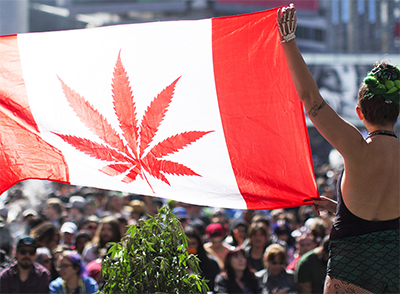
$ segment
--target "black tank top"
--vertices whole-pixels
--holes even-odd
[[[343,175],[343,171],[337,183],[337,190],[338,200],[336,212],[336,216],[330,236],[331,240],[335,240],[347,237],[363,235],[364,234],[380,231],[391,230],[389,229],[399,230],[400,225],[400,217],[392,220],[382,221],[371,221],[360,218],[355,215],[349,211],[344,202],[342,197],[341,188],[341,184]]]

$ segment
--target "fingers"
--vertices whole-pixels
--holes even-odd
[[[282,12],[280,8],[279,8],[277,12],[277,19],[278,23],[282,23],[282,21],[281,12]]]
[[[316,205],[312,205],[312,209],[315,215],[318,216],[320,215],[320,213]]]
[[[281,43],[288,42],[293,39],[295,38],[295,31],[297,24],[296,10],[293,4],[290,4],[290,5],[286,7],[280,8],[277,10],[277,18],[278,28],[280,33],[281,39]]]
[[[290,31],[294,31],[295,29],[296,24],[297,26],[297,19],[296,12],[294,9],[293,14],[291,17],[291,19],[290,26],[291,24]]]

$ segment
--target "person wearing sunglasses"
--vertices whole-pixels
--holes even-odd
[[[80,255],[73,251],[68,250],[63,252],[57,263],[56,268],[59,274],[59,277],[50,283],[50,294],[89,294],[96,293],[98,289],[98,285],[96,281],[92,278],[87,275],[87,271]]]
[[[38,263],[35,262],[36,252],[38,245],[34,238],[28,236],[26,237],[22,237],[17,243],[15,257],[16,261],[0,272],[0,293],[49,293],[50,274],[48,270]]]
[[[294,281],[294,277],[293,273],[287,272],[285,268],[287,264],[287,256],[286,249],[282,245],[278,244],[272,244],[267,247],[264,253],[263,260],[265,269],[259,271],[255,274],[259,281],[262,287],[262,293],[269,294],[292,294],[296,293],[296,285]]]

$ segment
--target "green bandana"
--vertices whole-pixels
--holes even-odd
[[[400,103],[400,71],[399,67],[389,65],[385,66],[381,64],[370,71],[364,81],[364,82],[368,87],[370,93],[364,96],[364,98],[371,99],[377,94],[382,96],[388,104],[394,102],[398,104]]]

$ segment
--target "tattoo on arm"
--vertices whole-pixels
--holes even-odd
[[[313,117],[317,117],[318,114],[321,109],[326,105],[326,101],[324,99],[321,104],[318,106],[316,102],[314,100],[313,106],[308,113],[308,115]]]

